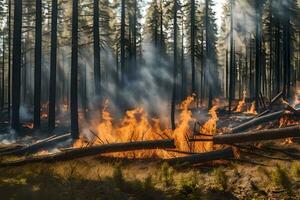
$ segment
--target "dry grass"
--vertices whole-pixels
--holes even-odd
[[[299,162],[284,163],[279,163],[279,167],[274,168],[275,164],[271,162],[269,167],[251,165],[245,164],[234,164],[197,167],[183,166],[185,167],[175,167],[167,164],[149,160],[130,160],[108,159],[103,158],[89,158],[66,162],[51,164],[36,164],[10,168],[0,168],[0,191],[1,199],[104,199],[181,199],[193,200],[200,199],[284,199],[290,198],[292,192],[297,200],[300,191],[299,182],[300,166]]]

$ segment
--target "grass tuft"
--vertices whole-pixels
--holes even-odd
[[[113,170],[112,179],[113,177],[114,182],[118,187],[122,187],[124,183],[124,178],[123,173],[121,167],[121,163],[118,163],[114,165]]]
[[[215,183],[220,186],[223,191],[226,191],[228,188],[228,176],[227,176],[223,167],[219,167],[215,169],[214,168],[213,175],[214,173]]]
[[[163,182],[165,186],[169,187],[170,186],[173,184],[174,180],[173,175],[174,177],[174,169],[166,162],[164,162],[161,166],[159,174],[159,180]]]
[[[293,193],[292,192],[292,182],[287,172],[287,169],[285,169],[282,167],[278,165],[277,165],[275,169],[272,173],[272,180],[275,185],[282,188],[289,194]]]

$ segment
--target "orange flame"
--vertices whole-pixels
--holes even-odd
[[[34,128],[34,124],[32,122],[30,123],[28,123],[24,125],[22,126],[26,128],[33,129]]]
[[[217,133],[217,122],[219,119],[217,114],[218,104],[214,106],[209,110],[209,114],[211,117],[204,125],[200,127],[200,133],[202,133],[206,135],[214,135]],[[197,143],[195,147],[195,151],[200,152],[213,150],[214,144],[213,146],[213,142],[209,141],[205,142]],[[206,137],[208,136],[204,136]]]
[[[74,147],[83,147],[88,144],[92,145],[108,143],[113,143],[128,142],[148,140],[170,139],[174,139],[177,149],[183,151],[190,151],[191,149],[189,144],[188,137],[192,132],[190,126],[195,119],[193,118],[191,110],[189,110],[190,106],[194,101],[194,97],[190,96],[178,106],[182,110],[178,116],[178,118],[175,131],[168,128],[161,128],[164,127],[160,119],[156,118],[149,118],[147,112],[142,108],[137,108],[126,112],[124,117],[119,122],[115,123],[113,122],[113,118],[108,110],[109,101],[106,99],[102,112],[102,117],[101,122],[95,124],[95,132],[92,141],[86,142],[89,139],[82,138],[75,142]],[[171,156],[171,153],[163,150],[150,150],[146,151],[138,151],[122,153],[113,153],[108,155],[119,157],[135,157],[133,158],[142,157],[162,157],[166,158]],[[208,113],[213,117],[201,128],[209,134],[216,134],[216,123],[218,119],[216,111],[217,106],[214,106]],[[201,143],[196,149],[199,151],[205,151]],[[212,144],[208,145],[212,147]],[[173,152],[172,156],[174,156]]]
[[[242,112],[244,105],[245,105],[246,91],[243,91],[243,97],[241,101],[239,101],[238,105],[235,112]]]
[[[256,105],[255,102],[256,101],[252,102],[251,107],[244,113],[249,114],[257,115],[256,109]]]

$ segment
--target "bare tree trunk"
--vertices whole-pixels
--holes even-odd
[[[70,101],[71,111],[71,130],[72,136],[74,139],[78,139],[79,137],[78,116],[78,68],[78,0],[73,0],[72,21],[72,48],[71,69],[71,97]]]
[[[233,40],[233,2],[234,4],[233,0],[230,1],[231,13],[230,20],[231,20],[230,25],[230,72],[229,79],[230,77],[229,84],[229,112],[231,112],[232,101],[233,99],[234,94],[233,94],[235,91],[233,86],[234,82],[234,78],[235,78],[233,74],[234,74],[234,63],[233,59],[234,55]]]
[[[8,86],[7,91],[8,89],[7,96],[8,111],[9,119],[10,117],[11,98],[11,0],[8,0],[9,4],[8,5],[8,80]]]
[[[36,0],[36,21],[35,42],[35,61],[34,82],[34,127],[35,129],[39,129],[41,125],[41,97],[41,77],[42,57],[42,1],[40,0]]]
[[[48,125],[50,130],[53,130],[55,127],[55,121],[56,93],[56,77],[57,57],[57,0],[52,0],[52,11],[51,24],[52,22],[51,29],[51,52],[50,71],[50,83],[49,102],[49,112]]]
[[[191,27],[191,39],[190,43],[191,42],[190,46],[191,50],[191,58],[192,76],[192,93],[196,93],[196,78],[195,61],[195,27],[195,0],[191,0],[191,9],[190,13]]]
[[[13,46],[13,56],[12,83],[12,92],[13,90],[12,97],[12,120],[11,124],[13,129],[14,129],[19,132],[20,124],[20,112],[19,114],[20,103],[21,71],[21,65],[22,59],[21,54],[21,50],[22,22],[22,0],[18,1],[20,2],[14,4],[14,17]]]
[[[100,55],[100,42],[99,23],[99,0],[94,0],[93,11],[94,15],[93,16],[93,29],[94,45],[94,73],[95,89],[95,93],[99,98],[101,91],[101,74]]]
[[[121,37],[120,41],[121,53],[120,64],[121,62],[121,86],[124,82],[125,68],[125,10],[125,0],[122,0],[121,3]]]
[[[172,92],[171,109],[171,123],[172,129],[173,131],[176,127],[175,122],[175,115],[176,97],[176,85],[177,67],[177,0],[174,0],[173,11],[173,27],[174,35],[173,42],[174,40],[173,59],[174,59],[173,64],[173,87]]]

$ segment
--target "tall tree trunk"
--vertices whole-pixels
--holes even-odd
[[[204,57],[204,29],[202,29],[201,36],[201,56],[200,54],[201,60],[201,72],[200,85],[201,83],[200,90],[200,102],[202,105],[203,101],[205,95],[204,92],[205,94],[204,84],[205,80],[204,75],[205,66]]]
[[[8,87],[7,90],[8,90],[7,94],[8,98],[7,96],[8,111],[9,117],[10,119],[10,115],[11,99],[11,0],[9,0],[8,7],[8,80],[7,78],[8,85],[7,83]]]
[[[255,68],[255,99],[257,108],[259,106],[258,101],[259,103],[259,97],[261,90],[261,65],[262,67],[261,58],[262,55],[261,50],[261,36],[262,32],[261,25],[261,16],[262,18],[261,9],[261,4],[260,0],[256,0],[255,2],[256,6],[256,34],[255,38],[256,42],[255,49],[256,49]]]
[[[182,32],[181,37],[181,64],[180,62],[181,68],[181,99],[184,100],[186,95],[186,77],[185,73],[186,73],[184,61],[184,36],[185,38],[184,31],[184,23],[183,16],[181,22],[182,22],[181,27]]]
[[[78,139],[79,137],[78,116],[78,0],[73,0],[72,11],[72,45],[71,66],[71,95],[70,99],[71,115],[71,131],[73,139]]]
[[[283,79],[284,85],[284,96],[287,100],[290,96],[290,87],[291,79],[290,81],[291,71],[291,66],[290,45],[291,41],[290,26],[290,16],[289,5],[284,5],[285,16],[283,20],[283,67],[284,75]]]
[[[206,71],[206,75],[207,75],[211,76],[212,74],[212,67],[210,63],[211,62],[210,60],[211,52],[210,54],[211,48],[211,42],[209,36],[210,38],[209,31],[210,33],[209,16],[209,7],[208,0],[205,0],[205,18],[206,38],[206,54],[205,59]],[[209,110],[212,106],[213,95],[212,92],[212,80],[208,80],[208,108]],[[209,76],[205,76],[207,77]]]
[[[53,130],[55,127],[55,117],[56,97],[56,77],[57,57],[57,0],[52,0],[52,7],[51,26],[51,51],[50,70],[50,82],[49,101],[49,112],[48,125],[50,130]]]
[[[190,20],[191,25],[190,29],[191,33],[191,39],[190,43],[191,42],[190,46],[191,50],[191,58],[192,76],[192,93],[196,93],[196,88],[195,84],[196,80],[195,59],[195,25],[195,0],[191,0],[191,5],[190,18],[191,22]]]
[[[275,65],[275,92],[277,95],[280,91],[281,85],[281,64],[280,45],[280,40],[281,36],[280,32],[280,19],[277,15],[276,20],[275,28],[276,26],[275,39],[275,52],[276,56]]]
[[[252,57],[253,59],[252,55],[253,57],[253,48],[251,36],[250,37],[250,42],[249,46],[250,44],[249,61],[249,87],[250,95],[249,93],[250,98],[253,98],[253,93],[254,88],[253,86],[254,84],[253,79],[254,81],[253,74],[253,64],[252,59],[253,61]]]
[[[230,3],[230,10],[231,14],[230,19],[231,23],[230,21],[230,72],[229,79],[230,77],[229,84],[229,112],[231,112],[231,109],[233,97],[235,90],[233,86],[234,82],[234,78],[235,78],[233,74],[234,74],[234,63],[233,58],[234,54],[233,41],[233,0],[231,0]]]
[[[11,125],[14,130],[19,131],[20,125],[20,111],[19,113],[20,105],[20,100],[21,68],[22,57],[21,56],[21,46],[22,24],[22,0],[21,0],[14,4],[14,17],[13,46],[13,56],[12,83],[12,92],[13,90],[12,97],[12,118]]]
[[[34,81],[34,127],[35,129],[39,129],[41,124],[40,120],[41,120],[40,116],[41,110],[41,75],[42,55],[42,0],[36,0],[36,20],[35,41],[35,60]]]
[[[99,98],[101,91],[101,75],[100,56],[100,42],[99,23],[99,0],[94,0],[93,11],[94,15],[93,16],[93,29],[94,45],[94,73],[95,89],[95,93]]]
[[[160,51],[163,52],[164,44],[163,28],[163,5],[162,1],[164,0],[160,0]]]
[[[228,57],[228,51],[226,48],[225,59],[225,71],[226,69],[225,74],[226,74],[225,78],[226,76],[225,83],[225,89],[226,93],[225,95],[228,99],[229,95],[229,72]]]
[[[121,85],[124,84],[125,66],[125,0],[122,0],[121,3],[121,37],[120,41],[121,53],[120,64],[121,62]]]
[[[171,109],[171,120],[172,130],[175,130],[176,127],[175,122],[175,116],[176,98],[176,85],[177,67],[177,0],[174,0],[173,11],[173,27],[174,31],[173,40],[174,44],[173,49],[173,70],[173,87],[172,92]]]
[[[2,46],[3,44],[2,49],[2,72],[1,76],[2,74],[1,81],[2,81],[1,84],[2,88],[1,93],[1,111],[5,110],[4,109],[5,103],[5,34],[3,30],[3,41]]]
[[[133,57],[133,67],[134,71],[136,70],[137,54],[137,0],[134,0],[134,5],[133,22],[133,53],[132,51]]]

